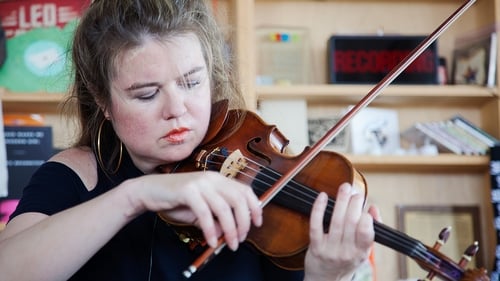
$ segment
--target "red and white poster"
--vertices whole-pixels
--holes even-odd
[[[10,38],[35,28],[41,28],[58,26],[62,28],[70,21],[80,17],[82,12],[90,4],[90,0],[54,0],[50,1],[20,0],[10,0],[8,1],[0,1],[0,19],[7,38]]]

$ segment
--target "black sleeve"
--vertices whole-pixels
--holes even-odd
[[[26,187],[24,188],[22,197],[15,211],[9,218],[11,219],[20,214],[28,212],[36,212],[51,215],[76,205],[82,202],[82,192],[87,190],[78,176],[72,169],[63,164],[55,162],[46,162],[39,167],[35,172]]]

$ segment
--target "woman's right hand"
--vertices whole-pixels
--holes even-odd
[[[139,187],[138,191],[134,188],[130,199],[138,203],[137,207],[139,212],[147,210],[159,212],[164,217],[173,221],[195,225],[201,229],[209,246],[216,247],[219,236],[224,235],[227,244],[232,250],[236,250],[240,242],[245,240],[252,223],[256,226],[262,225],[262,210],[259,200],[250,187],[231,179],[227,178],[216,172],[207,171],[203,172],[197,172],[170,174],[157,174],[144,176],[126,181],[125,184]]]

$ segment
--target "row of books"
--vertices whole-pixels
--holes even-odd
[[[413,144],[420,146],[429,143],[435,144],[438,148],[439,152],[460,154],[461,155],[485,155],[489,153],[489,149],[500,141],[489,134],[460,115],[456,115],[445,121],[420,122],[416,123],[410,128],[401,134],[402,138]]]

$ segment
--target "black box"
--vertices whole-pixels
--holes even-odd
[[[35,170],[52,156],[54,151],[52,141],[52,128],[48,126],[4,126],[8,174],[8,198],[16,199],[21,197],[23,189],[26,186]]]
[[[342,84],[367,84],[377,83],[381,80],[416,47],[427,37],[424,36],[331,36],[328,42],[328,67],[329,83]],[[438,68],[438,60],[437,43],[433,42],[413,63],[393,81],[397,84],[438,84],[437,70]]]

